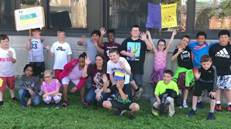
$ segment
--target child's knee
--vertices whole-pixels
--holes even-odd
[[[135,103],[134,105],[134,109],[135,111],[139,111],[140,108],[138,104]]]
[[[103,105],[103,107],[107,108],[111,108],[112,106],[111,102],[109,101],[104,101],[102,105]]]

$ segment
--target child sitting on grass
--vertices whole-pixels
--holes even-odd
[[[59,90],[61,86],[61,84],[60,84],[58,79],[52,79],[52,76],[53,74],[51,70],[47,70],[45,71],[44,72],[44,79],[45,81],[43,83],[41,87],[41,89],[44,93],[43,97],[43,101],[46,103],[45,107],[46,109],[50,108],[50,103],[54,102],[55,103],[55,107],[57,108],[61,107],[59,105],[59,103],[61,99],[62,94],[58,92],[60,91]]]

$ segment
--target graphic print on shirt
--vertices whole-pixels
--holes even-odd
[[[186,51],[184,51],[180,54],[182,55],[180,56],[182,61],[186,62],[190,60],[191,54],[190,56],[190,52]]]
[[[59,51],[65,51],[66,49],[61,46],[58,46],[56,50]]]
[[[128,42],[127,45],[127,52],[130,53],[134,53],[135,55],[135,57],[133,58],[127,57],[127,60],[130,61],[139,61],[140,59],[141,46],[141,42]]]
[[[217,57],[230,58],[230,56],[226,49],[227,48],[223,48],[223,49],[219,51],[214,55]]]
[[[115,100],[120,103],[125,104],[133,102],[129,99],[129,98],[128,96],[126,100],[124,100],[122,99],[120,94],[117,90],[115,97]]]
[[[32,89],[33,89],[34,85],[34,82],[26,81],[24,81],[22,85],[27,88]]]
[[[102,84],[101,77],[102,77],[100,72],[97,72],[94,77],[93,80],[94,80],[96,89],[101,89],[103,86],[103,82]]]
[[[30,49],[37,49],[38,47],[38,41],[33,41],[33,39],[30,43]]]
[[[208,45],[205,44],[200,46],[196,46],[192,49],[196,50],[199,50],[206,47]]]

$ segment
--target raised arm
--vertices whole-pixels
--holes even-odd
[[[147,30],[146,33],[148,35],[148,39],[151,45],[152,45],[152,49],[154,53],[157,51],[157,50],[153,42],[150,32]]]
[[[103,41],[103,37],[106,33],[105,27],[104,29],[103,27],[100,29],[101,35],[99,39],[98,46],[100,47],[104,47]]]
[[[170,49],[175,36],[177,33],[177,31],[173,31],[171,38],[166,48],[166,53],[168,53]]]
[[[46,45],[45,48],[49,51],[49,55],[52,57],[54,57],[54,53],[50,50],[53,49],[53,45],[51,49],[49,45]]]
[[[91,60],[89,55],[87,55],[87,58],[85,60],[85,65],[82,73],[82,77],[85,78],[88,76],[88,72],[87,74],[89,64],[91,63]]]
[[[179,47],[181,48],[178,48],[178,51],[171,57],[171,61],[173,61],[178,57],[181,52],[182,54],[183,48]]]
[[[84,36],[82,36],[80,41],[77,42],[78,45],[83,46],[83,45],[86,41],[86,37]]]
[[[150,42],[149,41],[148,39],[147,41],[147,34],[145,33],[141,33],[140,35],[141,37],[141,41],[142,39],[145,43],[147,47],[147,50],[152,50],[153,48],[153,44],[152,46]]]
[[[112,91],[107,87],[109,86],[109,82],[106,74],[103,74],[101,80],[102,78],[103,84],[103,92],[106,93],[110,93]]]
[[[93,41],[93,45],[97,50],[98,53],[104,54],[103,50],[99,47],[96,41]]]

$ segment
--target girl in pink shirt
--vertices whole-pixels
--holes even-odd
[[[41,88],[41,89],[44,93],[43,98],[43,100],[46,104],[45,108],[48,109],[50,107],[50,103],[53,103],[54,102],[56,106],[54,107],[59,108],[59,103],[61,99],[62,94],[58,92],[60,91],[59,90],[61,86],[61,84],[60,84],[58,79],[52,79],[52,75],[53,75],[51,70],[47,70],[45,71],[44,72],[44,80],[45,80],[42,85]]]
[[[161,80],[163,80],[164,69],[165,71],[167,67],[166,68],[167,55],[172,43],[174,38],[177,33],[176,31],[173,31],[171,38],[168,45],[167,46],[166,48],[166,41],[164,39],[160,39],[157,43],[157,49],[153,44],[153,42],[149,31],[145,32],[147,33],[150,43],[152,43],[153,47],[154,56],[154,60],[153,73],[151,75],[150,81],[153,85],[155,87],[157,83]]]

